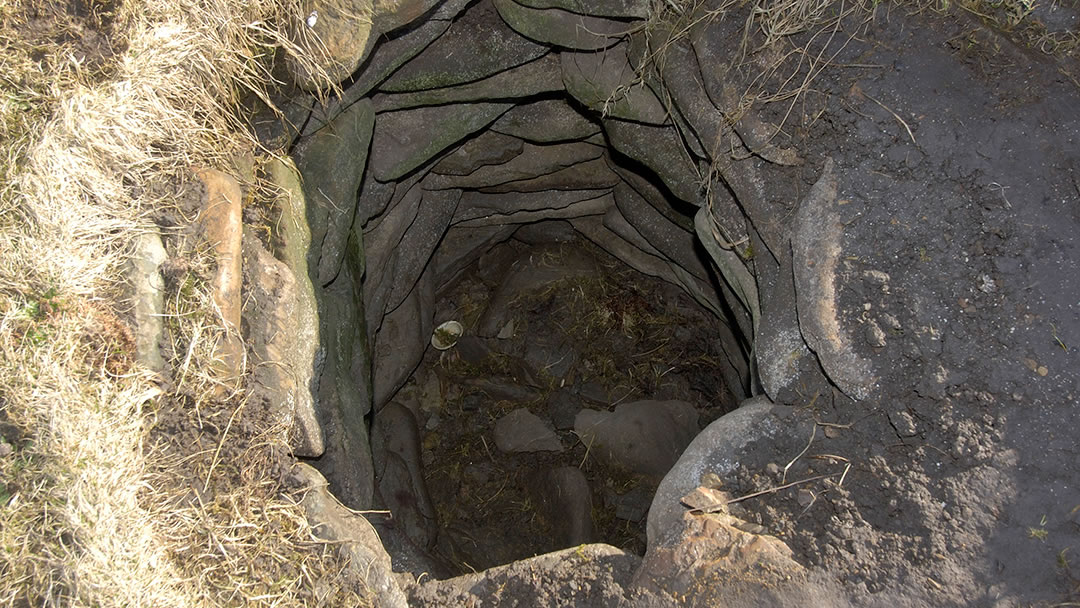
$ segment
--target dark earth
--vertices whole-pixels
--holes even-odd
[[[799,466],[818,471],[836,467],[811,455],[832,453],[853,465],[844,486],[802,487],[815,494],[809,505],[797,490],[746,503],[764,525],[783,534],[804,564],[823,567],[856,590],[878,591],[899,585],[913,605],[1018,605],[1078,601],[1080,568],[1072,565],[1080,538],[1080,489],[1077,485],[1079,412],[1076,406],[1080,317],[1076,245],[1080,187],[1077,147],[1080,130],[1076,82],[1066,69],[985,29],[971,31],[953,21],[915,30],[885,19],[871,31],[876,43],[856,57],[836,59],[883,66],[860,74],[828,69],[818,87],[848,93],[825,100],[828,118],[807,127],[808,158],[830,156],[844,169],[838,196],[851,202],[840,212],[845,231],[838,293],[842,316],[855,328],[876,320],[886,337],[853,340],[856,352],[874,360],[881,388],[874,397],[855,404],[838,395],[803,404],[823,425]],[[749,451],[736,484],[742,491],[757,489],[767,477],[767,461],[794,457],[805,445]],[[893,133],[893,146],[883,150],[875,131]],[[877,108],[859,102],[865,97],[880,100]]]

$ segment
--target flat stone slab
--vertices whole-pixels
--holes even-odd
[[[334,541],[338,551],[349,565],[350,575],[359,577],[375,597],[377,605],[387,608],[407,608],[408,604],[392,572],[391,560],[374,529],[364,516],[347,508],[329,490],[327,481],[315,468],[301,462],[296,464],[290,473],[291,478],[300,486],[307,490],[301,503],[308,520],[321,538]]]
[[[606,162],[601,157],[574,165],[558,171],[530,179],[509,182],[481,189],[482,192],[493,193],[518,192],[535,192],[549,190],[575,190],[604,189],[611,188],[619,182],[618,176],[611,171]]]
[[[708,280],[711,272],[705,267],[702,257],[696,248],[696,238],[693,229],[688,230],[670,221],[649,202],[628,185],[624,183],[615,187],[615,202],[623,217],[655,248],[699,279]]]
[[[842,248],[843,224],[839,219],[838,180],[833,171],[833,161],[828,159],[820,178],[800,205],[796,218],[792,242],[792,250],[799,322],[799,326],[808,346],[815,352],[829,377],[846,394],[856,399],[866,399],[877,383],[870,362],[854,351],[850,323],[840,314],[837,289],[837,277]]]
[[[666,474],[698,432],[697,411],[692,404],[682,401],[662,401],[644,400],[620,405],[612,412],[587,409],[580,411],[575,420],[575,432],[594,454],[611,464],[636,473],[658,477]]]
[[[507,25],[490,1],[481,1],[470,7],[454,21],[447,31],[378,87],[381,92],[422,91],[477,81],[532,61],[547,53],[549,48],[519,35]]]
[[[684,148],[675,129],[670,126],[652,126],[623,120],[609,119],[604,121],[604,129],[612,145],[615,149],[652,169],[674,195],[689,203],[698,204],[701,194],[702,176],[698,174],[695,161],[691,160]]]
[[[434,326],[431,313],[434,307],[434,296],[433,273],[427,271],[401,305],[386,314],[376,335],[374,354],[373,385],[373,402],[377,409],[390,399],[406,382],[419,363],[429,343]]]
[[[498,243],[507,240],[514,232],[516,226],[497,226],[472,227],[452,226],[443,237],[440,247],[436,250],[433,260],[440,283],[437,288],[440,292],[455,281],[465,269]]]
[[[580,14],[601,17],[647,19],[650,15],[649,4],[648,0],[516,0],[520,5],[538,9],[556,8]]]
[[[246,292],[253,296],[245,300],[243,315],[249,327],[249,342],[252,346],[253,379],[252,402],[264,401],[269,410],[282,425],[284,437],[297,456],[320,457],[325,450],[323,431],[319,423],[312,395],[313,379],[318,347],[318,317],[311,292],[304,293],[306,276],[296,277],[289,266],[273,257],[250,231],[243,240]],[[312,289],[308,280],[306,290]]]
[[[666,123],[668,116],[668,111],[648,86],[638,81],[637,74],[627,58],[627,44],[620,44],[601,53],[589,52],[578,53],[564,52],[560,54],[563,79],[567,92],[588,108],[605,116],[658,125]]]
[[[163,320],[165,285],[159,269],[168,258],[159,232],[155,230],[139,235],[135,240],[136,245],[127,270],[128,282],[131,287],[133,307],[135,320],[136,358],[139,363],[158,373],[162,373],[166,368],[166,363],[160,352],[160,343],[164,336],[164,324]]]
[[[410,92],[374,95],[373,102],[376,110],[380,112],[414,107],[442,105],[452,103],[471,102],[498,99],[502,100],[531,97],[563,90],[564,85],[560,69],[560,62],[556,55],[550,54],[525,64],[474,82],[454,86]]]
[[[599,198],[611,192],[604,190],[558,190],[525,193],[497,194],[468,191],[463,194],[453,221],[456,224],[463,222],[532,211],[540,212],[563,209],[583,201]]]
[[[521,154],[500,165],[486,165],[465,176],[432,176],[425,180],[425,187],[434,189],[453,188],[471,188],[475,189],[499,186],[510,182],[527,180],[554,173],[577,164],[600,158],[604,151],[603,147],[583,142],[546,145],[525,144]]]
[[[421,453],[421,436],[416,418],[407,406],[392,400],[375,414],[371,432],[371,441],[377,488],[384,504],[392,511],[395,522],[416,542],[424,549],[434,544],[438,526],[436,513],[425,483]]]
[[[468,175],[482,166],[502,164],[521,154],[524,148],[524,142],[518,138],[497,133],[489,130],[471,139],[446,156],[433,167],[432,172],[441,175],[459,176]]]
[[[492,0],[500,15],[510,26],[524,37],[554,46],[580,50],[600,50],[610,47],[624,38],[633,26],[627,23],[603,18],[581,15],[556,8],[544,9],[529,8],[511,0]]]
[[[489,125],[514,104],[506,103],[476,103],[410,109],[379,114],[376,118],[372,148],[381,152],[370,159],[370,175],[377,180],[385,182],[397,179],[407,174],[455,143]]]
[[[572,141],[583,140],[601,132],[599,124],[585,117],[566,101],[559,99],[543,100],[517,106],[505,114],[491,126],[491,130],[535,143],[550,143],[560,141]]]
[[[362,183],[374,126],[375,116],[370,101],[364,100],[351,106],[339,115],[324,129],[301,141],[297,155],[297,166],[303,178],[304,195],[308,205],[306,211],[311,232],[313,262],[318,264],[318,282],[324,285],[338,275],[344,257],[353,217],[357,207],[357,193]]]
[[[374,29],[382,33],[386,33],[413,22],[421,17],[439,2],[439,0],[373,0],[373,9],[372,22]]]
[[[559,439],[552,429],[539,417],[525,409],[518,409],[502,417],[496,422],[494,430],[495,443],[500,450],[506,453],[547,451],[556,452],[562,451],[563,447]]]
[[[609,193],[598,197],[575,202],[565,207],[553,209],[533,211],[523,210],[504,215],[494,215],[461,222],[458,226],[467,227],[474,227],[519,224],[532,224],[547,220],[566,219],[573,219],[591,216],[600,216],[613,207],[615,198]]]

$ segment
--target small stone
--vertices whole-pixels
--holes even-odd
[[[1039,366],[1036,371],[1037,372],[1039,376],[1045,377],[1048,373],[1048,368],[1044,366]]]
[[[701,476],[701,485],[708,488],[715,489],[722,488],[724,484],[721,478],[715,472],[707,472]]]
[[[462,360],[471,365],[481,365],[486,361],[492,351],[487,345],[482,338],[475,336],[463,336],[456,342],[456,349]]]
[[[647,515],[650,505],[652,497],[651,492],[644,485],[640,485],[625,494],[615,496],[611,501],[615,507],[615,517],[622,520],[637,523],[641,522]]]
[[[691,509],[706,512],[717,512],[723,510],[730,498],[729,495],[721,491],[704,487],[699,487],[680,499],[682,503]]]
[[[882,285],[887,284],[890,280],[890,275],[880,270],[868,270],[863,272],[864,276]]]
[[[582,383],[577,389],[578,394],[585,400],[595,403],[602,404],[610,403],[610,397],[608,391],[600,384],[593,381]]]
[[[765,527],[755,523],[738,520],[734,520],[731,525],[738,530],[751,534],[760,535],[766,534],[769,531]]]
[[[503,340],[513,338],[515,331],[515,322],[511,319],[501,328],[496,337]]]
[[[867,342],[873,347],[878,348],[884,347],[886,344],[886,338],[885,333],[875,321],[868,321],[866,328],[865,337]]]
[[[799,505],[805,508],[812,504],[815,500],[816,496],[811,490],[805,489],[800,489],[797,494],[797,501]]]
[[[780,467],[775,463],[770,462],[766,465],[765,469],[768,474],[772,476],[777,476],[780,472]]]
[[[4,442],[0,444],[0,459],[8,456],[14,452],[13,446],[9,443]]]
[[[1023,361],[1025,365],[1029,369],[1034,372],[1039,368],[1038,362],[1033,359],[1029,358],[1024,358]]]
[[[539,417],[525,409],[517,409],[496,421],[494,432],[494,437],[497,447],[505,453],[549,451],[556,452],[562,451],[563,447],[558,437]]]
[[[492,478],[494,470],[493,466],[487,463],[481,463],[479,464],[471,464],[465,467],[464,472],[464,476],[469,480],[475,484],[480,485],[487,483]]]
[[[884,313],[881,315],[881,319],[886,326],[890,329],[894,331],[899,331],[902,327],[898,319],[893,315],[888,313]]]
[[[557,430],[568,430],[573,428],[576,415],[582,408],[582,404],[580,398],[575,395],[570,391],[565,389],[561,389],[553,392],[549,397],[547,402],[548,410],[548,414]]]
[[[592,494],[586,477],[577,467],[565,466],[555,469],[542,472],[535,476],[531,485],[532,494],[537,504],[538,512],[553,525],[552,535],[559,548],[595,542],[595,532],[592,516],[593,509]],[[646,495],[645,510],[647,511],[649,503]]]
[[[908,436],[912,436],[918,433],[915,419],[908,411],[901,411],[898,415],[892,422],[898,431]]]
[[[479,410],[486,400],[483,395],[476,393],[472,393],[462,398],[461,405],[463,411],[470,412]]]
[[[836,427],[832,426],[824,426],[824,434],[827,438],[832,439],[838,437],[840,434],[840,429]]]

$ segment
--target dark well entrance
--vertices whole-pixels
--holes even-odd
[[[569,224],[551,223],[526,226],[520,236],[491,248],[445,289],[435,304],[435,322],[458,321],[463,329],[461,337],[452,323],[433,331],[433,347],[428,348],[419,367],[402,389],[376,413],[373,434],[378,494],[394,514],[394,526],[451,572],[477,570],[581,543],[604,542],[641,555],[645,549],[645,517],[658,482],[699,429],[735,406],[735,397],[718,372],[726,357],[716,340],[720,319],[672,284],[639,273],[574,234]],[[402,447],[419,440],[418,449]]]

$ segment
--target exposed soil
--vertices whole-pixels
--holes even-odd
[[[872,398],[854,404],[841,393],[808,395],[796,405],[822,423],[813,436],[749,448],[730,484],[739,495],[776,486],[788,461],[787,481],[847,470],[842,487],[836,477],[743,502],[755,520],[788,542],[802,564],[821,568],[843,583],[857,602],[921,605],[1067,605],[1080,599],[1080,570],[1073,555],[1080,547],[1080,504],[1077,395],[1080,306],[1077,260],[1080,119],[1074,62],[1059,63],[974,24],[921,17],[931,27],[913,28],[908,20],[879,18],[868,31],[868,45],[854,45],[834,61],[880,68],[825,71],[806,97],[799,149],[808,151],[803,183],[788,182],[795,191],[807,192],[828,155],[839,167],[845,231],[838,303],[858,354],[872,361],[879,385]],[[774,179],[785,179],[781,170],[762,164]],[[892,146],[882,147],[882,133],[891,134]]]
[[[5,49],[27,51],[32,60],[50,68],[69,61],[76,63],[93,79],[108,77],[114,68],[114,61],[127,45],[125,28],[127,24],[117,21],[121,11],[120,3],[115,1],[93,2],[78,0],[69,2],[46,0],[5,13],[0,28],[4,33],[2,44]]]

